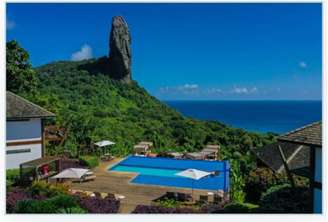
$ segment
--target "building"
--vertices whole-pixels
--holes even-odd
[[[285,166],[279,149],[279,145],[286,161],[289,171],[297,175],[305,177],[309,177],[309,173],[310,169],[309,170],[310,160],[310,149],[308,146],[295,144],[286,142],[277,142],[265,146],[258,150],[255,150],[254,152],[259,160],[258,166],[263,165],[270,168],[273,172],[277,173],[281,173],[285,172]]]
[[[287,133],[283,135],[278,138],[278,142],[284,142],[297,145],[301,145],[310,147],[310,156],[309,173],[311,193],[313,202],[313,213],[322,213],[322,122],[315,122]]]
[[[7,91],[6,96],[6,169],[12,169],[19,168],[20,164],[29,161],[40,158],[44,156],[44,120],[47,118],[56,116],[54,114],[31,102],[11,92]]]

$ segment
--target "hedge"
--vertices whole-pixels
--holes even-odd
[[[20,177],[20,169],[7,169],[6,172],[6,186],[8,190],[12,185],[13,185],[19,181]]]
[[[44,200],[38,200],[30,199],[18,201],[15,208],[15,212],[18,213],[60,213],[69,212],[74,208],[80,208],[76,200],[73,196],[65,195],[60,195]]]
[[[293,188],[288,185],[279,185],[269,189],[261,198],[260,207],[261,212],[276,213],[310,213],[312,209],[311,206],[311,202],[310,189],[307,187],[297,187]]]
[[[87,167],[92,169],[93,168],[97,167],[99,165],[99,161],[98,157],[94,156],[80,156],[79,161],[80,159],[80,164],[84,165],[82,166],[87,166]]]

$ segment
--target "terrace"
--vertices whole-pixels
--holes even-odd
[[[86,191],[105,193],[113,193],[120,197],[121,201],[120,213],[129,213],[134,210],[136,206],[141,204],[146,205],[151,205],[153,200],[157,199],[164,195],[168,192],[177,192],[191,195],[191,190],[188,188],[183,188],[164,186],[159,186],[135,184],[130,182],[136,177],[137,173],[124,172],[120,172],[108,171],[108,168],[112,167],[123,159],[115,159],[108,162],[104,162],[98,167],[94,169],[94,173],[98,179],[84,183],[71,183],[71,190]],[[198,189],[193,191],[193,199],[197,200],[202,196],[208,196],[213,193],[213,190],[204,190]],[[219,194],[223,196],[223,192]],[[214,197],[209,196],[210,199]]]

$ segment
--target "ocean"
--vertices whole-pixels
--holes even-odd
[[[281,134],[305,125],[322,119],[322,101],[165,101],[166,104],[175,109],[186,116],[202,120],[215,120],[230,126],[238,128],[242,128],[249,131],[258,132],[272,132]]]

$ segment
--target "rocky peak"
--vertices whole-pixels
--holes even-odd
[[[111,29],[109,40],[109,48],[110,46],[109,52],[110,74],[113,78],[121,80],[125,82],[130,82],[131,80],[131,38],[127,24],[123,17],[119,16],[114,16],[112,20],[112,24]]]

